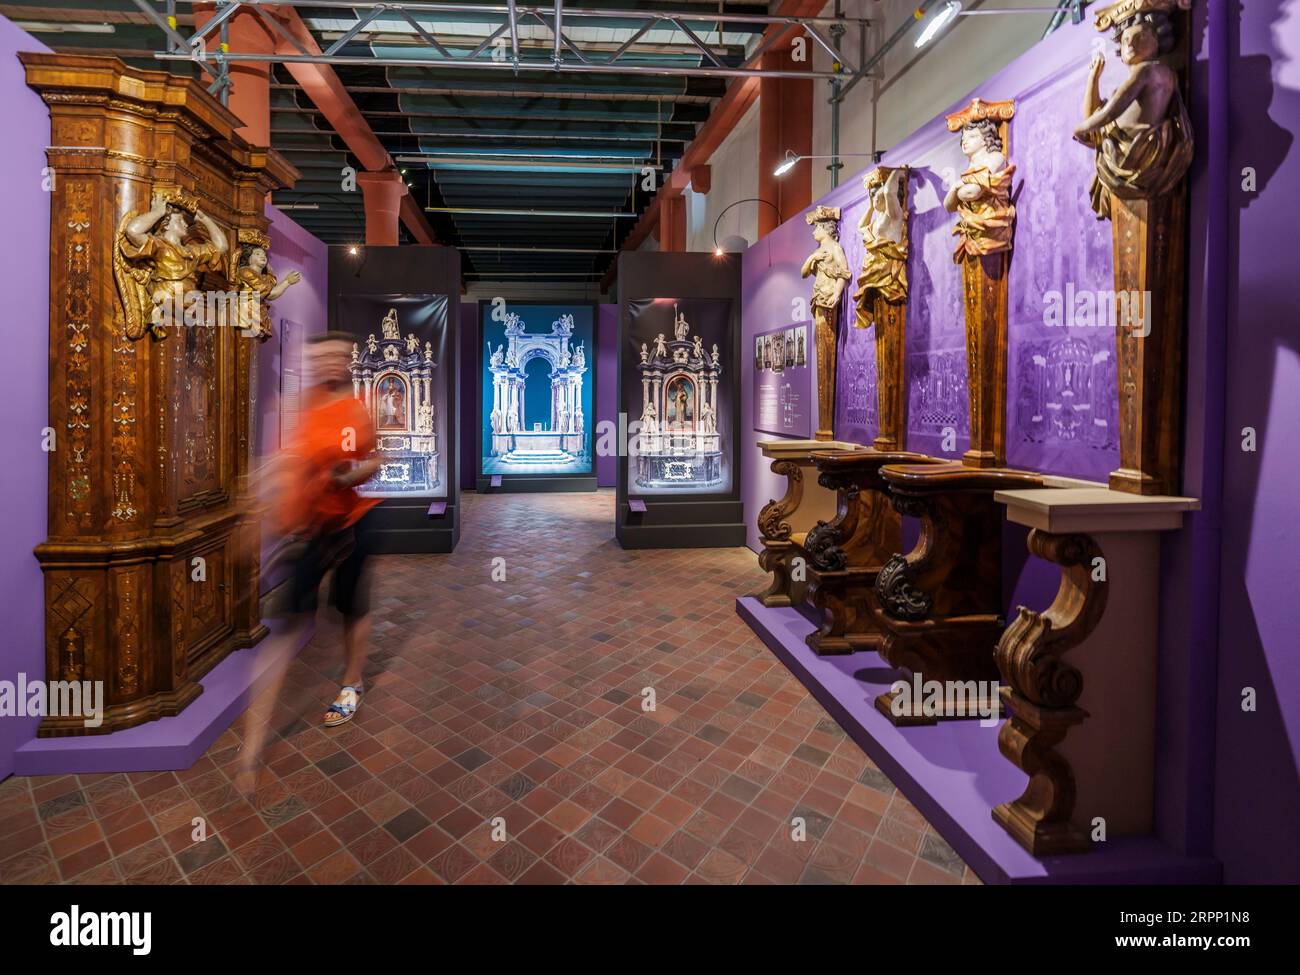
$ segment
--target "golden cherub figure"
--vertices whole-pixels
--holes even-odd
[[[180,320],[183,308],[197,288],[199,272],[206,270],[220,271],[229,246],[224,232],[195,202],[179,193],[156,193],[147,212],[125,216],[119,229],[114,254],[114,275],[125,313],[126,335],[133,340],[141,338],[147,329],[158,340],[166,337],[166,325]],[[196,226],[206,231],[206,240],[194,233]]]

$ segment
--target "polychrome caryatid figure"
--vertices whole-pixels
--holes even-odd
[[[859,224],[863,245],[863,259],[854,296],[856,327],[867,328],[872,324],[871,293],[876,292],[887,301],[901,303],[906,301],[908,290],[906,267],[908,257],[907,216],[906,203],[908,167],[877,167],[864,177],[863,183],[869,194],[869,202]]]
[[[117,236],[113,263],[115,279],[123,306],[126,335],[133,340],[142,337],[147,329],[156,339],[166,338],[166,324],[182,320],[187,297],[197,289],[199,273],[203,271],[223,272],[222,264],[229,247],[225,234],[215,222],[199,208],[197,201],[177,189],[154,194],[149,211],[129,215],[123,219]],[[199,239],[194,234],[195,227],[202,227],[208,239]]]
[[[815,439],[827,441],[832,439],[835,385],[836,349],[840,306],[844,288],[852,276],[844,250],[839,241],[840,208],[819,206],[806,215],[806,222],[810,225],[818,247],[804,262],[801,271],[803,277],[814,276],[811,306],[815,323],[815,341],[817,353],[818,405],[818,428]]]
[[[293,269],[281,280],[270,270],[267,251],[269,240],[260,232],[255,235],[240,234],[241,249],[234,282],[240,296],[238,307],[239,326],[245,335],[253,336],[264,342],[272,337],[273,332],[270,302],[280,297],[287,288],[301,280],[301,273]]]
[[[1012,249],[1015,209],[1011,202],[1011,192],[1015,166],[1009,163],[999,129],[1000,123],[1009,120],[1015,112],[1012,101],[986,102],[976,97],[964,111],[947,116],[948,130],[961,133],[961,149],[968,159],[968,168],[961,175],[960,181],[948,191],[944,203],[947,210],[958,215],[958,223],[953,232],[959,239],[953,260],[960,264],[966,256],[979,257],[1008,252]]]
[[[1091,188],[1092,208],[1102,220],[1111,218],[1112,196],[1128,199],[1156,198],[1172,191],[1187,172],[1194,154],[1193,132],[1174,69],[1163,60],[1173,49],[1175,41],[1174,12],[1190,9],[1190,0],[1123,0],[1100,11],[1095,20],[1098,30],[1112,30],[1120,48],[1120,60],[1129,69],[1126,77],[1107,100],[1100,95],[1100,80],[1106,61],[1100,50],[1090,63],[1083,109],[1085,119],[1074,129],[1073,138],[1096,151],[1094,177]]]

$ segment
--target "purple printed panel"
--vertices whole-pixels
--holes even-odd
[[[854,315],[850,302],[841,331],[837,365],[837,381],[834,428],[838,439],[869,446],[878,433],[877,373],[874,328],[861,329],[854,326]]]
[[[1093,175],[1092,153],[1069,136],[1078,119],[1080,92],[1084,91],[1088,49],[1081,45],[1070,66],[1038,87],[1020,95],[1011,135],[1011,159],[1017,166],[1017,229],[1009,277],[1008,381],[1006,450],[1008,466],[1104,481],[1119,464],[1114,316],[1106,312],[1114,289],[1110,224],[1095,218],[1086,191]],[[1103,79],[1103,90],[1119,80],[1112,66]]]
[[[812,345],[813,323],[801,321],[784,328],[760,332],[754,336],[751,367],[755,378],[752,400],[752,424],[755,431],[808,440],[813,434],[813,416],[816,406],[813,378],[815,354]]]
[[[909,182],[910,212],[909,298],[905,345],[905,380],[907,384],[907,449],[942,457],[958,458],[969,446],[969,410],[961,268],[953,261],[955,217],[942,207],[947,182],[962,172],[966,163],[957,138],[944,130],[930,150],[895,162],[913,166]]]
[[[841,312],[840,333],[837,355],[837,381],[834,426],[837,439],[869,445],[877,434],[878,426],[876,388],[877,384],[874,328],[857,328],[855,310],[852,298],[854,285],[851,281],[845,288]],[[858,225],[866,208],[865,191],[859,189],[853,202],[846,203],[842,208],[840,238],[849,267],[855,276],[860,268],[863,254],[862,240]]]

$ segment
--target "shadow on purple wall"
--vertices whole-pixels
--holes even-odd
[[[1300,155],[1294,139],[1300,128],[1300,3],[1295,0],[1251,0],[1250,4],[1230,3],[1229,111],[1232,124],[1227,161],[1227,237],[1226,324],[1226,408],[1223,438],[1217,749],[1215,768],[1215,852],[1225,863],[1227,881],[1300,883],[1300,773],[1300,603],[1294,593],[1300,570],[1300,342],[1295,305],[1298,266],[1295,217],[1300,196]],[[1258,451],[1243,451],[1243,428],[1254,428]],[[1242,710],[1245,688],[1256,692],[1255,711]],[[1244,187],[1246,169],[1254,170],[1255,190]]]

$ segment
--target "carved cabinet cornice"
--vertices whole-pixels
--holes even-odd
[[[158,338],[129,336],[122,287],[114,265],[120,233],[159,199],[183,201],[192,217],[185,240],[210,258],[193,277],[196,293],[230,293],[241,234],[267,232],[263,203],[271,189],[292,184],[298,173],[273,150],[251,146],[235,133],[240,121],[194,81],[162,72],[133,69],[114,58],[25,52],[26,79],[50,107],[52,144],[47,151],[51,200],[49,424],[56,440],[49,456],[48,538],[35,550],[45,576],[45,639],[47,680],[104,681],[104,723],[90,729],[79,715],[46,716],[39,730],[42,737],[109,732],[180,711],[202,691],[197,680],[233,649],[250,645],[264,634],[257,603],[260,531],[247,481],[253,438],[256,343],[206,305]],[[219,256],[205,219],[229,244]]]

